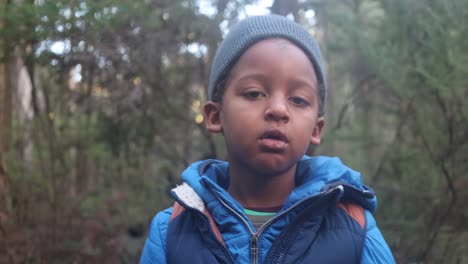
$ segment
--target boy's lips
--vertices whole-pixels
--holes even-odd
[[[278,129],[271,129],[273,130],[268,130],[266,131],[260,136],[259,140],[259,144],[261,149],[269,152],[280,152],[284,151],[287,147],[289,141],[287,135],[280,130]]]

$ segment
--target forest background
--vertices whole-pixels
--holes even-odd
[[[468,94],[468,0],[278,0],[272,1],[234,0],[68,0],[0,0],[0,263],[137,263],[151,219],[156,212],[173,204],[168,191],[179,182],[180,172],[192,161],[210,157],[225,158],[221,137],[206,133],[201,108],[206,98],[209,67],[217,46],[231,25],[246,15],[251,4],[267,3],[269,12],[284,15],[304,25],[316,36],[322,46],[328,74],[329,92],[325,129],[322,146],[310,150],[310,154],[338,156],[348,165],[362,173],[365,183],[373,187],[378,195],[379,205],[375,215],[398,263],[468,263],[468,107],[465,101]]]

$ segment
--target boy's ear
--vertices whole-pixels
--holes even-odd
[[[207,101],[209,102],[206,102],[203,109],[204,111],[205,119],[205,123],[207,130],[213,133],[218,133],[223,132],[222,124],[221,119],[221,105],[222,104],[211,101]]]
[[[319,117],[317,120],[315,127],[311,136],[311,138],[310,143],[314,145],[319,145],[321,140],[321,136],[323,127],[324,127],[325,121],[323,117]]]

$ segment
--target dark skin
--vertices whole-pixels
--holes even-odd
[[[245,207],[265,208],[282,205],[295,186],[294,180],[297,164],[306,152],[310,144],[319,145],[324,122],[324,118],[318,116],[318,106],[317,81],[312,64],[302,50],[287,40],[275,38],[260,41],[248,49],[234,66],[229,74],[222,102],[208,101],[204,107],[207,129],[214,133],[223,133],[230,161],[230,184],[228,192]]]

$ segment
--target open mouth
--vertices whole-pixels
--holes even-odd
[[[279,141],[288,142],[288,139],[286,135],[280,131],[278,130],[271,130],[264,133],[261,138],[264,139],[268,139],[275,140]]]
[[[270,130],[266,132],[260,137],[259,141],[260,147],[263,151],[272,152],[279,153],[277,152],[282,152],[287,149],[288,142],[288,138],[287,137],[284,133],[279,130]]]

